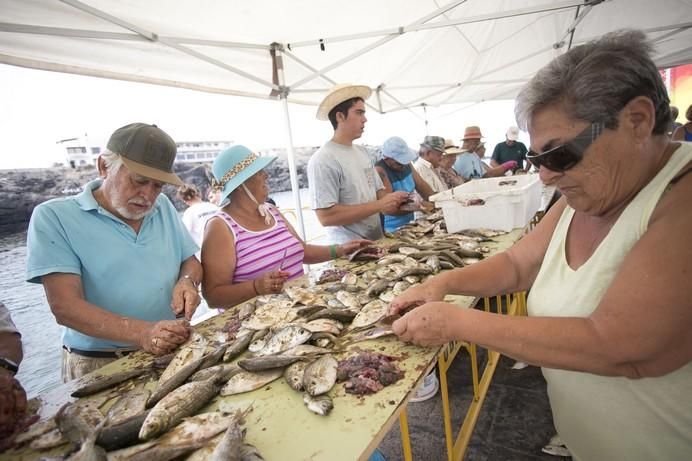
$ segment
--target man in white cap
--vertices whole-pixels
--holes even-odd
[[[198,249],[169,200],[161,191],[165,183],[179,186],[184,184],[173,171],[177,144],[156,125],[133,123],[120,128],[113,133],[104,152],[98,159],[99,178],[88,183],[80,194],[48,201],[35,208],[30,221],[27,239],[27,281],[43,285],[49,305],[59,324],[63,326],[63,360],[62,377],[65,382],[80,377],[136,349],[159,355],[168,353],[187,340],[190,331],[188,322],[200,301],[197,287],[202,277],[202,267],[194,255]]]
[[[506,135],[506,141],[497,144],[494,149],[491,159],[491,167],[497,167],[507,162],[512,161],[517,162],[517,166],[512,170],[516,173],[519,172],[526,173],[530,167],[530,163],[526,162],[526,168],[524,168],[524,163],[528,151],[525,145],[518,141],[519,133],[518,127],[513,126],[508,128]]]
[[[393,214],[398,210],[401,203],[408,199],[408,194],[404,192],[387,193],[380,178],[375,171],[373,161],[364,147],[352,143],[362,136],[366,122],[364,101],[371,95],[370,87],[359,85],[337,85],[326,96],[319,106],[316,117],[320,120],[329,120],[335,130],[332,139],[315,152],[308,162],[308,177],[312,209],[314,209],[321,224],[327,227],[329,241],[333,243],[343,243],[355,239],[376,240],[384,236],[379,214]]]

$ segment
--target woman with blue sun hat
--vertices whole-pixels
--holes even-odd
[[[366,240],[355,240],[339,245],[320,246],[307,244],[301,240],[291,225],[275,207],[265,202],[269,193],[265,168],[275,160],[276,156],[260,156],[241,144],[225,149],[215,160],[212,169],[214,178],[213,186],[220,191],[220,209],[207,223],[202,249],[203,281],[203,295],[211,307],[230,307],[259,295],[281,292],[286,281],[303,275],[303,265],[328,261],[348,254],[373,242]]]

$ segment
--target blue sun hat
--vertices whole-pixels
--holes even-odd
[[[212,184],[213,187],[221,190],[221,195],[219,199],[219,203],[224,202],[231,192],[237,188],[253,175],[270,165],[278,157],[274,156],[260,156],[244,146],[240,145],[235,145],[225,150],[217,156],[213,163],[212,170],[214,177]]]
[[[407,143],[400,137],[395,136],[389,138],[383,143],[381,152],[384,158],[390,158],[403,165],[406,165],[417,159],[418,155],[417,152],[408,147]]]

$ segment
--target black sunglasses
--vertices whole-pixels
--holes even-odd
[[[552,171],[559,172],[564,172],[572,168],[581,161],[587,148],[601,135],[605,128],[604,122],[594,122],[570,141],[539,154],[532,151],[528,152],[526,158],[537,168],[543,166]]]

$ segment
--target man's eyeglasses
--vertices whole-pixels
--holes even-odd
[[[581,161],[587,148],[601,135],[605,128],[604,123],[600,122],[594,122],[570,141],[539,154],[532,151],[528,152],[526,158],[537,168],[543,166],[552,171],[559,172],[564,172],[572,168]]]

